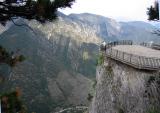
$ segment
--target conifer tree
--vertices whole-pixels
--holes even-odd
[[[159,20],[159,5],[158,1],[155,1],[154,6],[149,6],[151,7],[147,9],[148,11],[147,12],[148,16],[148,20]]]
[[[57,12],[58,8],[62,8],[71,7],[71,6],[75,0],[1,0],[0,3],[0,23],[5,25],[6,21],[11,20],[15,18],[21,17],[22,18],[29,19],[27,20],[35,19],[42,23],[44,23],[46,21],[51,21],[57,18]]]
[[[153,21],[159,21],[159,2],[156,0],[153,6],[149,6],[151,7],[147,9],[148,20]],[[152,32],[152,33],[157,35],[160,36],[160,30],[158,29],[157,29]]]

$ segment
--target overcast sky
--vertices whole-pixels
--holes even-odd
[[[146,11],[148,6],[149,7],[152,3],[153,5],[154,0],[76,0],[76,4],[75,2],[71,9],[68,8],[63,10],[59,10],[66,14],[75,13],[91,13],[101,15],[108,17],[109,17],[123,21],[134,20],[146,21],[147,19]]]

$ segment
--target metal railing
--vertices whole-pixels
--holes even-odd
[[[130,40],[119,40],[121,41],[117,41],[111,42],[106,44],[106,48],[108,48],[119,45],[132,45],[134,43]]]
[[[116,60],[120,61],[131,66],[135,68],[149,70],[156,70],[160,69],[160,60],[159,58],[151,57],[140,56],[132,54],[131,54],[117,50],[112,48],[113,46],[120,45],[132,45],[132,42],[127,41],[125,42],[124,40],[123,42],[117,43],[111,43],[108,45],[112,45],[110,46],[106,46],[109,48],[106,48],[106,53],[107,57],[109,57]]]
[[[134,43],[130,40],[119,40],[121,41],[116,41],[108,43],[105,45],[101,44],[100,46],[100,50],[102,51],[106,51],[105,50],[114,46],[121,45],[132,45]]]
[[[122,62],[132,66],[139,69],[155,70],[159,69],[160,67],[160,59],[151,57],[140,56],[131,54],[125,52],[119,51],[111,48],[106,50],[106,55],[116,60],[118,60]]]
[[[151,44],[149,43],[143,42],[139,44],[142,46],[151,48]]]
[[[160,50],[160,44],[152,43],[148,43],[142,42],[144,43],[140,43],[140,45],[146,47],[158,50]]]

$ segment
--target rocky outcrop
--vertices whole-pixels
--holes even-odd
[[[92,103],[90,109],[90,113],[159,113],[160,99],[160,76],[159,71],[154,71],[140,70],[133,68],[129,66],[108,58],[105,61],[104,65],[98,67],[97,70],[97,84],[95,96],[92,101]]]

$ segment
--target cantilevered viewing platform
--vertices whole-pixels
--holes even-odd
[[[160,68],[160,50],[156,50],[148,47],[146,47],[139,45],[131,45],[134,44],[130,41],[124,41],[124,40],[122,41],[114,42],[106,44],[105,49],[106,56],[118,61],[119,61],[126,64],[138,69],[149,70],[159,70]]]
[[[119,46],[112,47],[112,49],[120,51],[131,54],[139,56],[144,56],[149,58],[153,58],[154,57],[155,58],[159,58],[160,60],[160,50],[157,50],[153,49],[138,45],[117,45]]]

